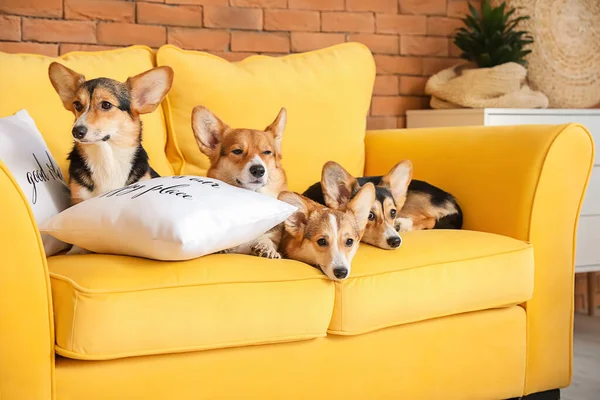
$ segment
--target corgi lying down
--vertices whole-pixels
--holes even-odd
[[[463,220],[462,211],[454,197],[448,193],[424,181],[412,180],[412,163],[406,160],[398,163],[385,176],[379,176],[355,178],[336,162],[328,162],[323,166],[321,182],[315,183],[304,192],[305,196],[317,202],[339,210],[344,210],[360,188],[367,183],[375,184],[376,199],[369,215],[366,230],[362,241],[384,249],[393,249],[401,246],[401,239],[398,232],[427,229],[461,229]]]

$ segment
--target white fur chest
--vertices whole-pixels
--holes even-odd
[[[95,144],[86,149],[87,164],[90,169],[94,186],[93,197],[112,190],[125,186],[127,180],[131,171],[133,158],[137,149],[129,147],[125,148],[121,148],[113,145],[108,142]]]

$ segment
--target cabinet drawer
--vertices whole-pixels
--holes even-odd
[[[597,250],[600,246],[600,215],[595,216],[584,216],[580,217],[577,236],[577,243],[576,266],[596,265],[600,265],[600,251]]]
[[[592,171],[591,178],[587,190],[581,212],[582,215],[589,215],[591,214],[600,215],[600,166],[595,166]]]

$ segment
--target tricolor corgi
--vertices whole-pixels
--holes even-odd
[[[284,222],[284,231],[280,247],[280,251],[285,258],[294,259],[315,266],[331,279],[337,281],[346,279],[351,274],[351,263],[365,231],[371,209],[375,200],[375,186],[371,183],[367,183],[360,188],[346,205],[344,211],[328,208],[303,196],[292,192],[284,191],[279,195],[279,199],[297,207],[298,211]]]
[[[376,199],[369,215],[366,230],[362,241],[384,249],[394,249],[399,247],[402,241],[398,232],[427,229],[461,229],[463,220],[463,214],[455,198],[450,194],[426,182],[416,180],[412,180],[412,162],[405,160],[398,163],[385,176],[378,176],[355,178],[336,162],[329,162],[324,165],[321,182],[316,183],[303,193],[306,197],[335,209],[344,210],[349,201],[354,197],[360,187],[370,182],[375,185]]]
[[[124,82],[103,78],[88,80],[82,75],[54,61],[49,67],[50,80],[67,110],[72,111],[76,119],[71,132],[75,143],[68,157],[70,161],[69,172],[70,176],[69,183],[72,205],[106,192],[143,180],[159,176],[150,166],[147,154],[142,145],[142,123],[139,115],[153,112],[157,108],[171,87],[174,73],[170,67],[159,67],[129,78]]]
[[[199,105],[192,110],[192,128],[200,151],[210,159],[210,167],[207,172],[207,176],[227,183],[231,185],[258,192],[272,197],[276,197],[287,188],[285,172],[281,164],[281,144],[287,117],[286,111],[283,107],[273,122],[263,130],[245,129],[235,129],[230,127],[208,109]],[[255,241],[226,251],[231,253],[250,254],[270,258],[282,258],[277,250],[281,236],[281,226],[277,226]]]

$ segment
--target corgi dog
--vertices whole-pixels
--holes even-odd
[[[202,106],[196,106],[192,112],[192,129],[200,151],[210,159],[210,167],[207,172],[208,177],[220,180],[231,185],[250,190],[276,198],[283,191],[287,189],[286,175],[281,163],[282,156],[281,145],[287,118],[286,108],[282,108],[273,122],[263,130],[245,129],[235,129],[230,127],[208,109]],[[282,226],[278,225],[253,242],[224,251],[229,253],[250,254],[268,258],[281,258],[278,247],[282,231]]]
[[[422,181],[412,180],[413,167],[411,161],[405,160],[398,163],[385,176],[378,176],[355,178],[336,162],[329,162],[324,165],[321,182],[316,183],[304,192],[305,196],[335,209],[343,210],[361,186],[369,182],[375,185],[376,199],[368,217],[368,222],[362,241],[384,249],[395,249],[401,245],[402,240],[398,232],[427,229],[461,229],[463,220],[462,211],[454,197],[441,189]]]
[[[49,77],[52,84],[67,110],[73,112],[75,120],[72,130],[74,144],[69,156],[69,184],[72,205],[106,192],[143,180],[159,176],[150,166],[147,154],[142,145],[142,123],[139,115],[153,112],[162,101],[172,85],[173,73],[171,67],[158,67],[129,78],[124,82],[103,78],[88,80],[82,75],[54,61],[49,67]]]
[[[326,276],[335,281],[347,279],[351,272],[351,263],[356,252],[368,221],[368,217],[375,200],[376,192],[373,183],[365,183],[347,203],[344,211],[329,208],[298,194],[287,191],[280,193],[279,199],[297,207],[297,211],[284,222],[284,231],[280,247],[281,252],[285,258],[297,260],[319,268]]]

